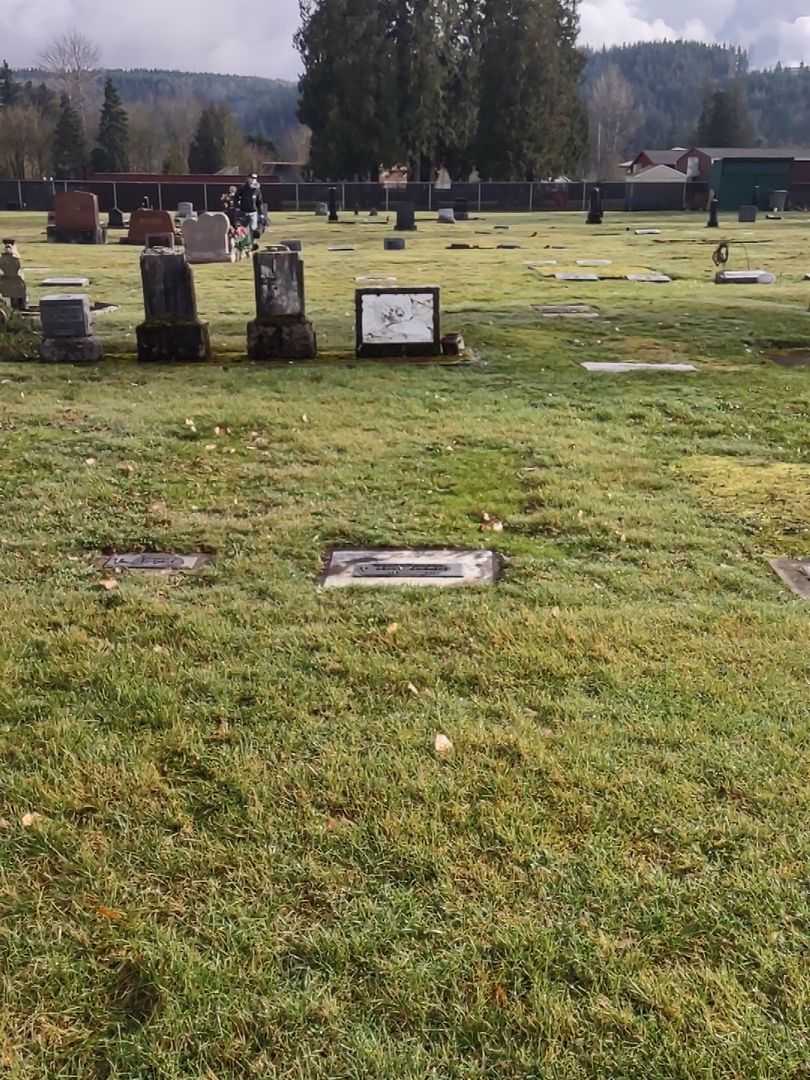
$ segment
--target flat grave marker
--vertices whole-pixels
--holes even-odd
[[[579,266],[588,267],[607,266],[612,265],[612,260],[608,259],[577,259],[575,263]]]
[[[586,362],[579,365],[591,373],[604,374],[618,374],[644,371],[678,373],[685,373],[696,372],[697,368],[693,365],[688,363],[659,363],[637,362]]]
[[[660,273],[648,272],[650,273],[637,273],[627,275],[627,280],[632,282],[641,283],[649,283],[660,284],[671,283],[672,279],[668,276]]]
[[[743,285],[773,284],[776,279],[773,273],[760,269],[751,270],[721,270],[715,276],[715,284]]]
[[[769,560],[769,564],[786,585],[798,596],[805,600],[810,600],[810,558],[804,559],[775,558]]]
[[[559,272],[554,275],[557,281],[566,282],[572,281],[575,282],[597,282],[601,280],[599,276],[595,274],[583,273]]]
[[[194,573],[214,562],[213,556],[201,553],[183,554],[171,552],[132,552],[103,556],[96,560],[98,566],[102,569],[119,572],[132,571],[165,575],[173,573]]]
[[[86,277],[76,276],[70,277],[53,277],[40,281],[41,287],[68,288],[81,288],[89,286],[91,280]]]
[[[321,583],[329,589],[354,586],[377,587],[427,586],[444,588],[493,584],[498,579],[499,559],[493,550],[451,549],[336,549],[330,553]]]
[[[556,305],[542,305],[537,308],[538,313],[544,318],[564,318],[587,319],[599,318],[599,314],[598,310],[589,305],[581,304],[560,304]]]

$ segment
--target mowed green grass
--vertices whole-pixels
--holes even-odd
[[[112,242],[103,248],[45,245],[44,216],[0,214],[0,234],[16,236],[26,265],[91,276],[91,297],[121,305],[97,321],[109,358],[92,369],[0,362],[0,1075],[16,1080],[156,1080],[248,1078],[370,1080],[806,1080],[810,1073],[810,760],[808,607],[788,592],[767,565],[766,556],[810,554],[810,369],[775,367],[764,354],[772,345],[810,345],[808,217],[704,232],[702,215],[608,216],[602,229],[585,228],[584,214],[489,217],[452,227],[421,220],[404,253],[383,253],[380,225],[331,226],[309,215],[275,217],[270,239],[304,239],[309,309],[322,346],[319,362],[261,367],[244,362],[244,330],[253,306],[250,264],[195,268],[200,313],[209,320],[217,358],[209,366],[141,367],[134,360],[134,327],[141,317],[138,251]],[[465,367],[353,360],[355,277],[381,274],[442,287],[445,330],[462,330],[476,357]],[[492,590],[321,590],[316,582],[328,547],[359,544],[496,546],[506,561],[502,581]],[[194,578],[128,577],[108,591],[92,559],[100,550],[209,550],[216,568]],[[593,256],[613,259],[605,273],[652,269],[674,275],[673,285],[556,283],[524,264],[555,257],[561,270]],[[763,266],[779,275],[773,287],[723,288],[712,285],[711,242],[768,240],[732,246],[732,267]],[[698,374],[590,377],[577,365],[582,360],[691,360]],[[541,321],[538,303],[593,302],[599,321]],[[483,512],[504,520],[502,534],[479,530]],[[434,754],[437,732],[453,741],[450,757]],[[482,245],[481,251],[446,251],[459,238]],[[356,244],[355,252],[328,253],[334,242]],[[635,237],[641,226],[662,228],[660,237]],[[494,250],[506,238],[522,250]]]

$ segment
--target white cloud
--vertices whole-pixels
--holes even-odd
[[[690,18],[677,27],[659,17],[649,18],[641,14],[633,0],[585,0],[581,7],[581,40],[588,45],[600,47],[640,41],[667,40],[686,38],[708,41],[714,40],[714,36],[699,18]]]

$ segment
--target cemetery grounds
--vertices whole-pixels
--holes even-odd
[[[0,233],[17,238],[33,293],[47,275],[86,274],[92,299],[120,305],[96,321],[108,358],[92,369],[24,363],[25,336],[0,337],[0,1074],[16,1080],[219,1080],[232,1077],[508,1080],[810,1077],[808,608],[782,585],[766,558],[810,555],[809,369],[774,365],[769,350],[810,345],[808,217],[704,230],[704,215],[607,215],[602,228],[587,228],[580,214],[492,216],[448,227],[423,219],[402,253],[382,252],[383,227],[329,224],[310,215],[275,215],[268,241],[294,235],[305,241],[308,311],[320,339],[318,362],[256,366],[243,361],[245,324],[254,315],[251,264],[195,266],[199,313],[210,322],[216,361],[207,366],[145,367],[135,363],[134,326],[143,318],[137,247],[46,245],[44,215],[0,215]],[[353,360],[355,278],[370,275],[442,287],[443,331],[462,330],[474,356],[467,365]],[[505,560],[501,582],[487,589],[321,589],[323,554],[333,545],[495,547]],[[217,562],[198,577],[109,576],[92,562],[99,551],[211,551]],[[775,286],[714,286],[712,246],[731,239],[731,268],[764,267],[778,274]],[[693,361],[697,374],[588,375],[583,360]],[[559,282],[548,276],[581,258],[611,258],[600,283]],[[601,319],[542,319],[538,304],[593,303]],[[618,276],[651,269],[674,277],[670,285],[632,284]],[[463,239],[483,250],[445,250]]]

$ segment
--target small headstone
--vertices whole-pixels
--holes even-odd
[[[466,199],[456,199],[454,202],[454,217],[455,221],[465,221],[469,219],[468,200]]]
[[[190,219],[196,218],[197,216],[192,202],[185,201],[183,202],[179,202],[177,207],[176,216],[181,222]]]
[[[187,219],[183,225],[183,241],[186,259],[189,264],[230,263],[234,261],[235,257],[230,237],[231,224],[227,216],[224,212],[206,212],[195,218]]]
[[[627,280],[632,282],[643,283],[655,283],[660,284],[667,283],[671,283],[672,279],[668,276],[663,274],[650,272],[651,273],[637,273],[627,275]]]
[[[41,283],[42,287],[65,288],[85,288],[91,283],[87,277],[78,276],[72,277],[53,277],[45,279]]]
[[[406,246],[406,242],[404,238],[398,238],[386,237],[383,242],[384,246],[384,250],[393,251],[397,251],[404,250]]]
[[[594,186],[591,190],[589,198],[589,210],[586,223],[590,225],[603,223],[603,210],[601,190],[598,186]]]
[[[439,223],[448,224],[455,224],[455,218],[454,209],[451,207],[443,207],[438,209],[438,214],[437,219]]]
[[[330,552],[322,582],[325,587],[332,588],[355,586],[370,587],[413,586],[454,587],[493,584],[498,578],[499,558],[492,550],[414,549],[337,549]]]
[[[479,246],[474,244],[462,242],[455,242],[447,245],[447,250],[469,250],[478,249]]]
[[[756,205],[741,205],[738,210],[738,222],[743,223],[752,223],[756,222],[758,209]]]
[[[328,206],[326,202],[316,202],[315,207],[315,216],[323,217],[327,217],[329,212]]]
[[[108,229],[121,229],[125,228],[125,221],[123,212],[117,207],[112,207],[108,213]]]
[[[715,283],[720,284],[744,285],[773,284],[776,279],[774,274],[760,269],[752,270],[720,270],[715,276]]]
[[[412,203],[402,203],[397,205],[396,210],[396,220],[395,231],[415,231],[417,227],[415,220],[415,209]]]
[[[120,242],[145,247],[147,238],[150,235],[175,233],[174,224],[171,215],[168,211],[139,208],[132,213],[130,217],[127,237]]]
[[[94,193],[77,191],[55,193],[54,199],[53,222],[47,226],[46,233],[47,239],[52,242],[102,244],[106,242],[106,230],[101,224],[97,197]]]
[[[27,287],[20,257],[14,240],[9,238],[2,241],[2,254],[0,254],[0,295],[8,299],[13,310],[24,311],[27,305]]]
[[[103,351],[100,341],[93,334],[94,327],[89,298],[83,294],[54,294],[41,297],[39,307],[43,338],[40,347],[40,357],[45,362],[70,363],[93,362],[101,359]]]
[[[604,373],[611,374],[644,371],[680,373],[694,372],[698,369],[694,365],[686,363],[655,363],[633,362],[584,362],[579,365],[591,373]]]
[[[495,231],[506,231],[510,230],[511,226],[507,224],[497,224],[493,226]]]
[[[782,580],[796,595],[805,600],[810,600],[810,559],[802,559],[777,558],[769,560],[769,564]]]
[[[441,339],[442,354],[445,356],[460,356],[463,352],[465,348],[465,344],[463,336],[460,332],[451,332],[444,335]]]
[[[210,359],[210,343],[207,323],[201,322],[198,317],[192,270],[182,252],[147,249],[141,255],[140,260],[145,312],[145,321],[136,328],[139,360],[143,362],[198,362]]]
[[[356,290],[356,350],[359,357],[437,356],[441,351],[440,314],[440,290],[436,287],[410,288],[383,287],[379,288],[364,288]]]
[[[566,281],[587,282],[597,282],[601,280],[597,274],[581,273],[558,272],[553,276],[559,281],[568,282]]]
[[[115,572],[136,572],[166,575],[174,573],[194,573],[214,562],[212,555],[199,553],[185,554],[161,552],[133,552],[100,557],[97,562],[100,568]]]
[[[715,196],[710,200],[709,209],[709,215],[706,227],[709,228],[719,228],[719,198]]]
[[[312,324],[305,316],[304,264],[298,252],[258,252],[253,259],[256,318],[247,324],[247,351],[250,359],[256,361],[311,359],[317,355],[317,342]]]
[[[339,220],[337,208],[337,192],[335,186],[329,188],[328,209],[328,219],[330,223],[337,223]]]

